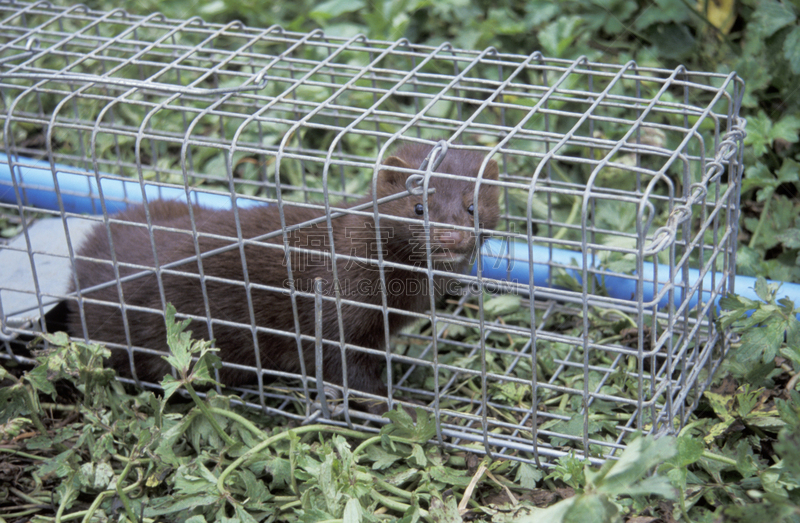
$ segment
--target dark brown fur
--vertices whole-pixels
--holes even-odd
[[[244,282],[242,258],[238,249],[202,259],[211,318],[245,325],[237,327],[213,323],[213,334],[222,360],[255,367],[253,334],[245,286],[207,279],[213,277]],[[296,373],[300,370],[290,294],[251,288],[255,325],[288,332],[284,335],[257,332],[261,368]],[[126,337],[119,308],[86,302],[84,306],[89,339],[166,351],[166,330],[162,314],[128,310],[130,341]],[[196,255],[187,204],[164,201],[148,204],[152,223],[188,232],[154,231],[159,265]],[[467,211],[473,200],[474,182],[432,177],[430,184],[437,191],[428,197],[429,217],[433,221],[473,228],[473,216]],[[384,260],[419,267],[427,267],[422,227],[380,218],[381,231],[390,231],[383,246]],[[250,283],[288,289],[282,235],[268,241],[282,248],[248,245],[243,249]],[[382,311],[343,303],[341,312],[346,343],[385,351],[384,319]],[[338,254],[377,257],[374,219],[347,214],[334,220],[334,243]],[[386,270],[388,307],[421,314],[431,306],[429,292],[391,292],[417,282],[419,290],[428,288],[426,273],[394,268]],[[148,227],[112,223],[111,228],[117,262],[154,267],[153,252]],[[338,275],[348,293],[343,298],[381,306],[381,292],[362,292],[380,288],[378,267],[337,258]],[[163,273],[164,297],[181,313],[207,317],[199,278]],[[382,357],[351,350],[346,352],[349,387],[381,396],[387,392],[381,379]],[[336,306],[333,300],[325,300],[323,309],[324,349],[324,380],[342,384],[342,374]],[[314,278],[323,277],[325,296],[333,296],[331,260],[309,258],[306,254],[293,252],[291,260],[297,290],[312,293]],[[244,238],[252,238],[281,228],[277,205],[238,210]],[[477,245],[472,233],[437,227],[432,232],[432,249],[437,257],[446,251],[471,257]],[[122,285],[125,304],[163,310],[156,277],[152,274]],[[236,239],[237,235],[233,212],[193,207],[197,231]],[[476,177],[484,156],[477,153],[450,149],[437,172]],[[116,279],[111,264],[78,259],[75,269],[81,289]],[[291,233],[290,244],[301,248],[331,250],[325,223]],[[479,217],[483,228],[494,228],[498,219],[498,188],[483,184],[480,193]],[[80,249],[80,256],[110,260],[107,228],[98,225]],[[134,367],[140,380],[157,381],[170,369],[160,357],[136,354]],[[406,145],[384,164],[417,168],[432,148],[421,145]],[[379,211],[384,214],[423,220],[414,210],[423,196],[410,196],[380,206]],[[407,174],[385,169],[379,173],[378,197],[404,191]],[[314,298],[297,297],[300,333],[314,337]],[[284,209],[287,226],[322,216],[324,212],[286,205]],[[84,334],[77,301],[69,301],[67,320],[69,334],[83,338]],[[233,385],[256,381],[253,373],[225,368],[219,372],[222,382]],[[117,285],[87,294],[83,297],[120,304]],[[112,350],[111,364],[123,375],[130,375],[127,351]],[[389,335],[394,335],[415,318],[393,312],[389,316]],[[117,215],[116,219],[146,224],[144,207],[135,207]],[[235,240],[199,237],[200,251],[230,245]],[[302,343],[307,373],[314,374],[313,342]],[[207,321],[194,321],[189,325],[195,336],[209,337]],[[497,180],[498,169],[495,161],[489,161],[483,178]],[[176,270],[199,273],[196,261],[179,266]],[[139,269],[120,266],[122,277]],[[466,261],[457,260],[456,270],[466,269]],[[435,262],[436,268],[445,268],[445,259]],[[376,413],[386,406],[368,409]]]

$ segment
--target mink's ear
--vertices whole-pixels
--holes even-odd
[[[392,156],[381,162],[387,167],[379,172],[378,177],[378,196],[387,196],[405,190],[405,186],[409,173],[400,172],[390,169],[393,167],[409,169],[413,168],[400,158],[396,156]]]
[[[498,164],[493,160],[489,160],[484,171],[483,178],[489,180],[494,180],[494,181],[498,180],[499,175],[499,171]]]

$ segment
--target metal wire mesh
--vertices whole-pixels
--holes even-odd
[[[0,315],[7,358],[14,357],[11,341],[48,327],[44,315],[61,299],[83,304],[91,295],[46,290],[38,275],[45,256],[74,265],[79,248],[71,225],[80,217],[106,229],[125,205],[176,197],[237,207],[264,204],[326,210],[323,224],[335,227],[331,202],[349,204],[368,194],[383,161],[403,142],[448,143],[451,151],[469,147],[495,159],[500,166],[500,220],[495,229],[473,233],[492,236],[472,275],[458,275],[467,292],[450,297],[392,342],[386,357],[392,400],[414,399],[435,417],[439,444],[546,464],[570,451],[596,460],[612,456],[636,430],[657,434],[680,429],[728,348],[729,340],[712,322],[717,297],[733,290],[743,128],[738,112],[744,83],[737,76],[674,70],[550,59],[535,53],[527,56],[423,46],[284,31],[185,20],[37,4],[1,2],[0,55],[5,183],[2,212],[20,217],[22,239],[4,246],[31,274],[28,288],[0,285]],[[328,422],[377,429],[377,417],[353,408],[342,413],[317,398],[314,373],[293,377],[264,367],[261,375],[285,378],[241,391],[244,403],[302,421],[330,417]],[[54,216],[67,248],[56,256],[32,241],[32,217]],[[257,331],[271,326],[251,324],[253,309],[235,322]],[[182,273],[180,265],[157,267],[158,274]],[[242,243],[242,231],[226,238],[233,249]],[[212,326],[228,320],[209,313],[205,321]],[[36,306],[20,307],[23,294],[33,298]],[[144,355],[148,347],[118,346]],[[360,393],[344,387],[346,401]],[[263,230],[283,239],[286,230]],[[295,293],[313,297],[313,288]]]

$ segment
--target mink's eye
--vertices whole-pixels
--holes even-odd
[[[423,204],[419,203],[415,205],[415,213],[418,215],[423,215],[424,213],[424,209]]]
[[[474,204],[470,204],[470,205],[467,210],[470,215],[474,215]]]

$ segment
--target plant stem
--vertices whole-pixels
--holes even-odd
[[[765,200],[765,204],[761,214],[756,228],[748,244],[748,248],[754,248],[757,239],[768,214],[769,209],[772,199],[772,194],[770,194],[770,197]]]
[[[18,385],[22,387],[24,400],[28,407],[31,420],[36,428],[39,430],[42,436],[49,437],[48,432],[44,424],[39,415],[41,409],[38,403],[38,397],[32,387],[27,386],[12,376],[9,376],[17,381]],[[61,443],[54,442],[53,445],[59,452],[63,452],[69,449]]]
[[[234,420],[243,426],[256,436],[268,437],[267,433],[257,427],[250,421],[237,413],[216,407],[209,407],[209,412],[213,414],[229,418]]]
[[[356,477],[366,482],[372,482],[374,481],[383,488],[394,495],[410,500],[413,494],[389,483],[371,474],[366,473],[356,472]]]
[[[61,497],[54,521],[57,523],[61,523],[63,514],[67,507],[71,495],[74,490],[72,486],[72,482],[74,478],[75,472],[72,472],[66,479],[65,483],[63,483],[65,487]]]
[[[732,466],[736,466],[736,460],[731,459],[721,455],[715,454],[709,451],[705,450],[702,455],[706,458],[726,464]]]
[[[225,481],[230,474],[243,463],[259,452],[267,448],[271,445],[277,442],[287,438],[292,434],[300,435],[309,432],[329,432],[342,435],[348,437],[363,439],[372,436],[353,430],[325,425],[315,424],[286,431],[271,437],[263,441],[248,451],[233,462],[220,474],[217,484],[218,490],[222,496],[226,495],[224,485]]]
[[[301,506],[302,502],[300,500],[296,500],[281,506],[278,508],[279,512],[282,512],[289,509],[294,507]]]
[[[4,452],[28,459],[43,461],[47,460],[48,458],[40,456],[30,454],[14,449],[15,448],[0,447],[0,452]]]
[[[12,513],[6,513],[0,514],[0,517],[4,518],[4,521],[17,518],[21,518],[29,515],[34,514],[40,510],[38,509],[29,509],[20,512]]]
[[[364,452],[366,448],[375,443],[380,442],[381,438],[380,436],[375,436],[368,439],[361,443],[353,452],[352,456],[353,460],[357,463],[360,456],[359,455]]]
[[[570,225],[574,223],[577,217],[580,213],[582,206],[582,200],[576,197],[573,201],[573,204],[571,208],[570,213],[565,222],[565,225]],[[561,239],[566,235],[568,231],[568,227],[560,227],[559,229],[553,237],[553,239]]]
[[[18,497],[32,504],[37,505],[41,505],[50,506],[50,499],[37,500],[37,499],[13,487],[9,487],[9,491]]]
[[[375,490],[370,491],[370,496],[376,501],[393,510],[400,512],[405,512],[411,506],[400,502],[399,502],[387,497],[382,495]],[[419,508],[420,515],[428,519],[429,514],[426,510]]]
[[[132,521],[136,521],[137,519],[134,512],[129,498],[124,491],[122,484],[126,478],[135,460],[130,460],[125,466],[123,470],[120,474],[116,483],[116,491],[119,497],[122,502],[129,519]],[[138,454],[138,449],[134,447],[132,454]]]
[[[118,485],[117,490],[107,490],[99,493],[91,505],[86,511],[74,513],[67,516],[62,520],[75,519],[81,515],[83,515],[82,523],[89,523],[91,520],[95,512],[105,498],[111,495],[117,494],[120,492],[126,493],[138,487],[138,482],[130,485],[122,489],[120,489]],[[132,510],[128,511],[126,507],[129,517],[133,514]],[[134,517],[133,521],[139,521],[139,518]]]
[[[208,420],[215,430],[226,443],[229,446],[234,446],[236,442],[233,438],[224,431],[215,418],[204,401],[198,396],[194,389],[187,380],[184,384],[187,391],[194,401],[200,410]]]

